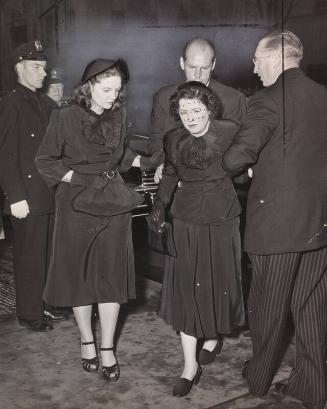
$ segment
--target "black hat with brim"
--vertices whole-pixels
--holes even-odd
[[[112,60],[110,59],[99,58],[90,62],[86,67],[83,74],[82,79],[83,84],[90,80],[91,78],[96,76],[102,73],[111,68],[117,68],[120,73],[121,73],[123,82],[127,82],[129,78],[129,72],[127,64],[123,59]]]
[[[44,52],[42,44],[39,40],[34,40],[27,43],[23,43],[14,49],[11,55],[11,60],[14,65],[24,60],[41,61],[47,61],[48,59]]]

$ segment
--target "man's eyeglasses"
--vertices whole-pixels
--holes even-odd
[[[266,52],[265,54],[259,57],[254,57],[252,60],[254,65],[257,65],[259,61],[260,60],[264,58],[269,57],[273,55],[278,54],[278,52]]]

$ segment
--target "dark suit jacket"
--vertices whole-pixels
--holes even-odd
[[[284,71],[275,84],[256,93],[249,101],[247,120],[224,157],[225,170],[236,173],[249,166],[253,167],[254,174],[248,198],[246,231],[245,236],[245,251],[255,254],[273,254],[311,250],[327,246],[327,92],[325,88],[306,77],[299,68]]]
[[[222,167],[222,157],[223,153],[231,143],[237,131],[238,127],[234,122],[226,120],[220,120],[211,122],[208,132],[204,135],[197,138],[192,135],[184,128],[178,128],[169,132],[165,139],[165,147],[166,157],[162,180],[160,182],[158,196],[165,205],[169,203],[174,192],[174,199],[170,210],[172,217],[196,224],[222,224],[240,215],[240,206],[231,180]],[[176,190],[177,182],[181,182]]]
[[[42,96],[17,83],[16,88],[8,93],[1,102],[0,113],[0,184],[5,196],[4,211],[10,214],[10,204],[25,200],[28,202],[30,214],[46,214],[53,211],[54,207],[54,192],[48,188],[36,169],[35,160],[36,153],[44,137],[49,119],[49,110],[45,104]]]
[[[161,151],[163,146],[163,136],[170,130],[176,128],[179,124],[169,113],[169,102],[170,98],[174,93],[180,84],[176,84],[160,88],[154,96],[151,118],[151,133],[149,141],[149,150],[151,154]],[[220,98],[223,106],[223,112],[222,119],[228,119],[233,121],[240,125],[244,122],[246,115],[246,100],[244,95],[238,91],[230,87],[224,85],[212,79],[210,79],[209,88]]]

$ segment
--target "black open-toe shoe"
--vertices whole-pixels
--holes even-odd
[[[107,381],[111,381],[113,382],[118,381],[118,380],[120,376],[120,368],[116,358],[116,363],[111,366],[102,366],[102,370],[103,376]],[[100,348],[100,351],[112,351],[113,349],[113,347],[109,348]]]
[[[202,374],[202,370],[200,366],[201,365],[199,365],[196,373],[192,381],[185,378],[179,378],[175,385],[173,389],[173,396],[182,397],[188,395],[191,390],[192,386],[198,384]]]
[[[99,366],[99,360],[97,356],[96,356],[93,358],[88,359],[82,357],[82,366],[85,371],[90,372],[94,372],[98,370]],[[89,341],[91,342],[83,342],[80,344],[84,345],[87,345],[94,344],[94,341]]]
[[[223,344],[223,340],[220,338],[219,338],[215,347],[212,351],[210,351],[204,348],[202,349],[201,350],[199,354],[199,364],[202,365],[207,365],[215,361],[216,355],[220,355],[219,354],[221,351]]]

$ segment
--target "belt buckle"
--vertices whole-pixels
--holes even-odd
[[[102,173],[104,176],[105,177],[109,179],[115,178],[113,177],[116,175],[116,171],[115,170],[111,170],[109,171],[103,171]]]

